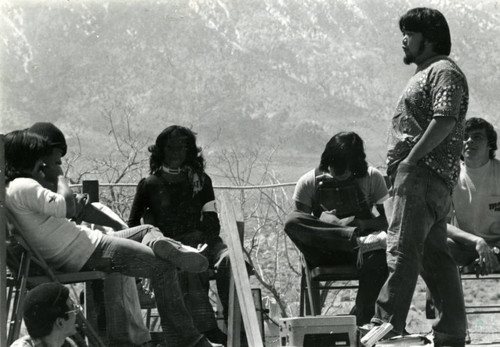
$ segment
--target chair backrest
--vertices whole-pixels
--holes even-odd
[[[56,274],[54,270],[49,266],[38,250],[30,245],[29,240],[23,232],[16,219],[7,208],[6,213],[10,234],[17,244],[22,247],[21,252],[25,258],[26,262],[19,262],[24,269],[20,269],[18,275],[23,276],[22,283],[19,289],[20,295],[19,302],[23,301],[24,296],[27,284],[29,283],[33,286],[46,282],[53,282],[65,284],[89,281],[104,278],[106,274],[102,272],[98,271]],[[77,311],[77,320],[84,333],[92,344],[99,347],[104,347],[104,344],[97,333],[88,321],[82,311]],[[18,306],[11,316],[15,316],[15,321],[12,329],[13,333],[9,333],[9,341],[11,342],[19,336],[20,320],[20,306]],[[30,272],[34,264],[38,265],[41,275],[33,276]],[[78,339],[81,345],[86,345],[82,338],[77,334]],[[16,254],[10,254],[15,258]]]
[[[16,256],[19,252],[23,250],[27,252],[31,257],[32,262],[37,265],[33,268],[33,263],[30,267],[30,274],[36,275],[35,274],[39,275],[43,274],[49,277],[51,281],[58,281],[54,273],[54,272],[46,262],[37,249],[31,246],[28,239],[24,234],[22,229],[19,225],[17,221],[10,211],[7,208],[7,214],[8,228],[11,236],[11,240],[15,240],[15,243],[12,243],[11,250],[11,256]],[[16,251],[15,249],[17,244],[18,246]]]

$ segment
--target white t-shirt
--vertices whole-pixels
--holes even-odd
[[[368,171],[367,175],[361,178],[357,179],[358,186],[367,199],[370,207],[372,207],[377,204],[381,204],[388,199],[388,190],[383,176],[380,171],[373,167],[368,167]],[[314,209],[314,198],[316,190],[315,169],[313,169],[302,176],[297,182],[293,196],[294,200]]]
[[[469,168],[462,162],[459,169],[461,169],[459,179],[454,189],[452,197],[455,221],[456,226],[463,230],[481,237],[488,241],[498,240],[500,237],[500,161],[495,159],[479,168]]]
[[[45,260],[56,269],[69,272],[79,271],[94,251],[102,238],[102,232],[78,225],[66,219],[66,204],[63,196],[41,186],[36,180],[29,178],[18,178],[8,183],[6,191],[6,205],[32,246],[37,249]]]

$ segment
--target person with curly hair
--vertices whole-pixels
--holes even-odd
[[[196,143],[196,134],[188,128],[178,125],[172,125],[163,130],[158,136],[154,144],[148,148],[150,155],[150,176],[142,179],[138,184],[128,223],[130,228],[141,224],[141,218],[147,223],[158,227],[164,235],[193,247],[201,247],[207,245],[202,253],[208,258],[210,266],[215,272],[218,294],[224,307],[224,312],[227,320],[227,310],[229,279],[228,251],[220,236],[220,223],[218,217],[212,181],[205,171],[205,162],[201,149]],[[208,272],[196,274],[181,272],[179,275],[186,305],[191,312],[196,326],[210,341],[226,344],[227,336],[218,328],[208,296],[209,286],[209,277]],[[171,329],[168,333],[175,340],[176,331]]]

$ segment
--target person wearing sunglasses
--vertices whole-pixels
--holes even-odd
[[[81,307],[73,302],[69,297],[69,289],[58,283],[45,283],[39,285],[28,292],[23,305],[23,318],[29,335],[24,336],[15,341],[10,347],[76,347],[75,342],[69,337],[76,334],[76,316]]]

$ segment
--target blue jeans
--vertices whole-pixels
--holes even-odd
[[[191,316],[185,306],[179,284],[176,266],[169,262],[156,257],[151,247],[155,240],[165,237],[158,229],[150,225],[142,225],[137,227],[126,229],[116,233],[112,236],[104,235],[100,243],[83,268],[83,270],[97,270],[109,273],[118,272],[125,275],[135,277],[147,277],[151,279],[159,314],[161,318],[162,329],[166,332],[167,328],[174,328],[180,337],[180,341],[169,341],[167,335],[167,342],[169,347],[177,346],[182,347],[194,346],[203,337],[194,326]]]
[[[436,298],[441,312],[433,327],[435,338],[441,342],[452,344],[463,344],[466,336],[466,320],[464,302],[457,268],[447,245],[446,218],[451,206],[451,194],[444,181],[427,168],[412,165],[400,164],[396,174],[392,192],[393,204],[393,212],[388,231],[387,242],[387,263],[389,270],[389,276],[378,297],[372,322],[376,323],[389,322],[394,326],[393,331],[402,334],[419,273],[425,281],[434,298]]]
[[[285,232],[299,249],[309,264],[313,266],[352,265],[357,263],[356,238],[355,227],[340,227],[322,221],[310,214],[294,210],[288,217],[285,224]],[[377,251],[368,252],[363,255],[363,266],[358,270],[359,284],[355,305],[350,313],[356,315],[357,324],[362,325],[369,322],[374,314],[374,305],[378,294],[387,277],[387,269],[385,253],[382,249]]]

